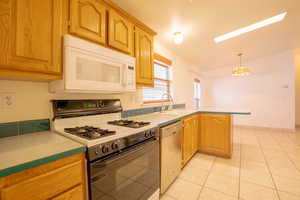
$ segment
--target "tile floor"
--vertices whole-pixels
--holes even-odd
[[[234,151],[232,159],[225,159],[197,153],[185,167],[177,179],[163,196],[161,200],[300,200],[300,129],[297,129],[296,133],[292,133],[285,131],[260,129],[256,128],[243,128],[239,127],[234,129]]]

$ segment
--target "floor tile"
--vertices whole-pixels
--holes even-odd
[[[210,174],[206,182],[205,187],[211,188],[223,193],[237,197],[238,197],[239,183],[239,178],[236,178],[228,176],[224,176],[217,174]]]
[[[208,156],[201,154],[197,154],[192,158],[194,159],[191,159],[187,165],[188,166],[189,166],[200,169],[209,170],[212,166],[215,158],[213,157]]]
[[[268,166],[264,163],[257,162],[253,161],[245,161],[245,160],[241,162],[241,169],[245,170],[246,171],[250,171],[258,173],[269,173],[269,171]]]
[[[279,199],[277,195],[276,190],[270,188],[255,184],[244,181],[241,181],[240,186],[240,198],[244,200],[279,200]]]
[[[300,200],[300,196],[296,196],[296,195],[284,192],[279,191],[280,200]]]
[[[171,186],[166,193],[167,195],[172,197],[176,199],[177,200],[197,200],[201,190],[201,186],[194,184],[191,183],[181,179],[177,179]]]
[[[276,166],[278,167],[274,166],[270,166],[270,170],[273,175],[275,176],[279,176],[288,178],[293,179],[298,179],[300,182],[300,172],[297,168],[293,166],[294,167],[286,167]]]
[[[240,169],[239,164],[230,164],[219,162],[216,161],[213,166],[211,170],[211,173],[214,174],[218,174],[228,176],[239,177],[239,175]]]
[[[276,185],[278,190],[283,191],[297,195],[299,195],[300,197],[300,180],[284,177],[277,176],[273,176]]]
[[[180,178],[186,181],[188,181],[195,184],[199,185],[203,185],[208,176],[209,172],[209,171],[202,169],[196,168],[191,165],[189,165],[185,167],[180,174],[179,177]]]
[[[242,168],[241,173],[240,180],[247,181],[252,183],[257,184],[268,187],[276,189],[275,188],[275,184],[273,182],[271,175],[267,173],[259,173],[251,171],[243,170]]]
[[[203,188],[202,192],[201,192],[199,200],[236,200],[238,199],[234,197],[223,193],[222,192],[218,192],[218,191],[207,188]]]
[[[172,197],[165,194],[165,196],[164,194],[161,198],[160,196],[160,200],[177,200]]]

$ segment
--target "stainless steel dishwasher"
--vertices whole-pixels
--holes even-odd
[[[161,159],[160,166],[161,164],[161,168],[160,189],[162,195],[176,178],[180,173],[181,169],[182,154],[181,149],[181,140],[182,128],[182,124],[180,121],[170,125],[160,128],[160,138],[161,136],[160,145]]]

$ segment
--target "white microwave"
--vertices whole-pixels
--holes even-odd
[[[64,75],[63,80],[59,80],[50,82],[50,92],[68,92],[91,93],[118,93],[134,91],[136,90],[136,83],[135,58],[130,56],[98,45],[78,38],[70,35],[64,35],[64,52],[63,61]]]

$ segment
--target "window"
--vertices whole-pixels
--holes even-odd
[[[144,103],[150,103],[165,102],[170,101],[170,79],[171,81],[170,75],[171,77],[170,67],[171,61],[157,54],[155,54],[154,59],[155,57],[154,68],[154,87],[152,88],[144,87],[143,90],[143,99]]]
[[[194,79],[194,103],[195,107],[200,107],[200,101],[201,91],[200,80],[198,79]]]

